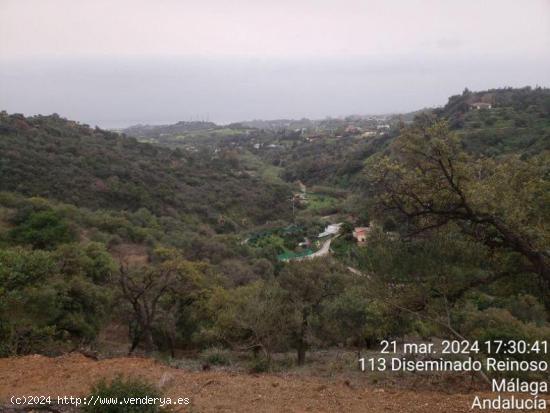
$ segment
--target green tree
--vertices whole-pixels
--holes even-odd
[[[381,340],[395,334],[392,330],[392,318],[396,313],[395,309],[388,308],[379,298],[374,298],[372,292],[368,292],[368,286],[364,283],[354,283],[325,305],[320,318],[324,324],[323,328],[328,334],[327,339],[331,342],[342,343],[348,346],[356,347],[359,353],[363,349],[377,344]],[[403,332],[407,327],[403,322],[401,328]]]
[[[292,329],[291,336],[292,344],[297,353],[297,361],[300,366],[305,363],[306,352],[310,345],[309,338],[311,334],[311,325],[312,319],[320,314],[324,305],[328,303],[332,298],[341,294],[349,277],[348,271],[332,260],[323,258],[324,259],[314,259],[288,263],[277,278],[278,283],[287,294],[287,299],[294,315],[290,320]]]
[[[209,299],[207,307],[213,320],[213,326],[204,333],[234,349],[243,349],[252,350],[256,353],[259,349],[263,351],[269,364],[273,352],[278,349],[285,348],[288,344],[290,332],[289,328],[293,313],[286,300],[286,292],[272,281],[260,280],[241,287],[230,290],[219,288],[215,289]]]
[[[80,274],[62,274],[56,253],[39,250],[28,250],[20,248],[14,248],[0,251],[0,343],[0,354],[23,354],[44,351],[48,345],[56,343],[59,350],[68,346],[74,347],[92,342],[105,322],[110,306],[109,288],[94,284],[91,280]]]
[[[473,239],[496,251],[504,251],[517,254],[523,258],[523,271],[537,274],[546,287],[550,281],[548,244],[550,240],[550,181],[548,171],[550,156],[548,152],[526,160],[513,155],[500,159],[473,158],[462,149],[460,139],[449,131],[444,122],[427,126],[418,126],[405,130],[393,144],[390,156],[381,156],[370,164],[370,181],[377,195],[378,214],[394,214],[407,222],[410,235],[454,225]]]
[[[96,284],[105,284],[111,279],[112,275],[116,270],[116,266],[111,256],[107,251],[103,243],[91,242],[85,245],[75,243],[65,244],[58,247],[55,252],[59,263],[61,272],[67,275],[84,275]]]
[[[151,352],[155,349],[154,332],[157,329],[167,334],[171,342],[172,352],[177,320],[176,313],[183,311],[181,307],[201,283],[202,275],[198,265],[183,259],[174,250],[162,249],[155,252],[160,261],[156,264],[144,266],[131,266],[126,263],[121,263],[116,280],[118,284],[120,297],[127,305],[125,311],[129,325],[131,338],[130,355],[142,343],[146,352]]]
[[[63,218],[56,211],[50,210],[31,212],[27,218],[10,231],[10,238],[16,242],[22,244],[31,244],[34,248],[45,249],[51,249],[61,243],[65,243],[74,240],[75,236]]]

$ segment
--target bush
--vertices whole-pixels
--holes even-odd
[[[51,249],[59,244],[73,241],[76,237],[63,218],[56,212],[52,210],[45,210],[47,211],[34,212],[29,215],[24,221],[18,224],[15,228],[10,231],[10,237],[16,242],[22,244],[31,244],[34,248],[45,249]]]
[[[231,364],[230,356],[228,351],[224,349],[216,347],[208,349],[201,353],[201,358],[204,362],[212,365],[227,366]]]
[[[497,120],[495,117],[489,117],[485,119],[484,122],[486,126],[491,126],[495,125],[495,124]]]
[[[522,340],[531,343],[538,341],[548,341],[550,338],[550,328],[546,325],[538,326],[532,322],[525,323],[512,315],[509,310],[501,308],[496,308],[492,307],[482,311],[477,310],[470,305],[465,308],[462,317],[464,317],[462,324],[460,327],[462,332],[471,340],[476,340],[480,342],[500,340],[505,342]],[[525,353],[509,354],[502,352],[498,354],[493,354],[493,357],[501,359],[508,358],[518,360],[544,360],[550,363],[550,354]],[[533,372],[516,372],[516,376],[535,379],[542,374]]]
[[[248,364],[248,369],[250,373],[261,373],[268,372],[270,369],[270,364],[268,360],[264,357],[256,357]]]
[[[127,398],[146,398],[144,397],[156,398],[163,397],[161,392],[152,385],[141,379],[117,377],[110,382],[103,379],[94,385],[91,392],[87,397],[89,399],[104,398],[111,399],[116,398],[120,400]],[[135,412],[148,413],[166,412],[168,410],[159,406],[158,404],[118,404],[112,405],[100,404],[99,402],[95,405],[88,405],[84,406],[83,411],[89,413],[131,413]]]
[[[517,127],[526,127],[528,126],[528,122],[526,119],[517,117],[519,118],[514,119],[514,126]]]

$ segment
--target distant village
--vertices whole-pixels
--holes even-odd
[[[410,122],[412,117],[405,115],[376,115],[364,116],[354,115],[343,118],[328,118],[321,120],[273,120],[269,121],[259,120],[242,122],[225,125],[220,125],[210,122],[201,121],[179,122],[173,125],[152,126],[148,125],[137,125],[117,132],[130,134],[145,142],[159,142],[168,143],[172,141],[180,148],[189,152],[198,152],[200,147],[205,146],[195,144],[192,139],[201,137],[224,138],[225,142],[220,143],[219,139],[212,143],[215,153],[220,144],[238,149],[247,148],[257,151],[279,149],[285,146],[280,142],[291,137],[304,141],[311,142],[324,139],[336,139],[345,138],[368,139],[380,136],[399,126]],[[238,138],[243,137],[249,138],[244,141]]]

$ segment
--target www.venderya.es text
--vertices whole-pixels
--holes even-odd
[[[121,397],[110,397],[92,396],[86,397],[66,396],[56,396],[54,397],[48,396],[28,395],[26,396],[13,396],[9,399],[12,405],[34,405],[41,406],[54,404],[61,405],[72,405],[76,406],[95,405],[128,405],[139,406],[137,405],[147,406],[156,405],[162,407],[173,405],[188,405],[191,399],[187,397],[179,397],[175,398],[167,397]]]

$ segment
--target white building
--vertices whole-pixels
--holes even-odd
[[[327,236],[336,235],[339,233],[342,225],[342,223],[339,223],[335,224],[331,224],[326,227],[324,231],[318,235],[318,238],[322,238]]]
[[[481,102],[477,102],[470,104],[470,107],[478,110],[483,109],[491,109],[492,107],[493,106],[489,103]]]

